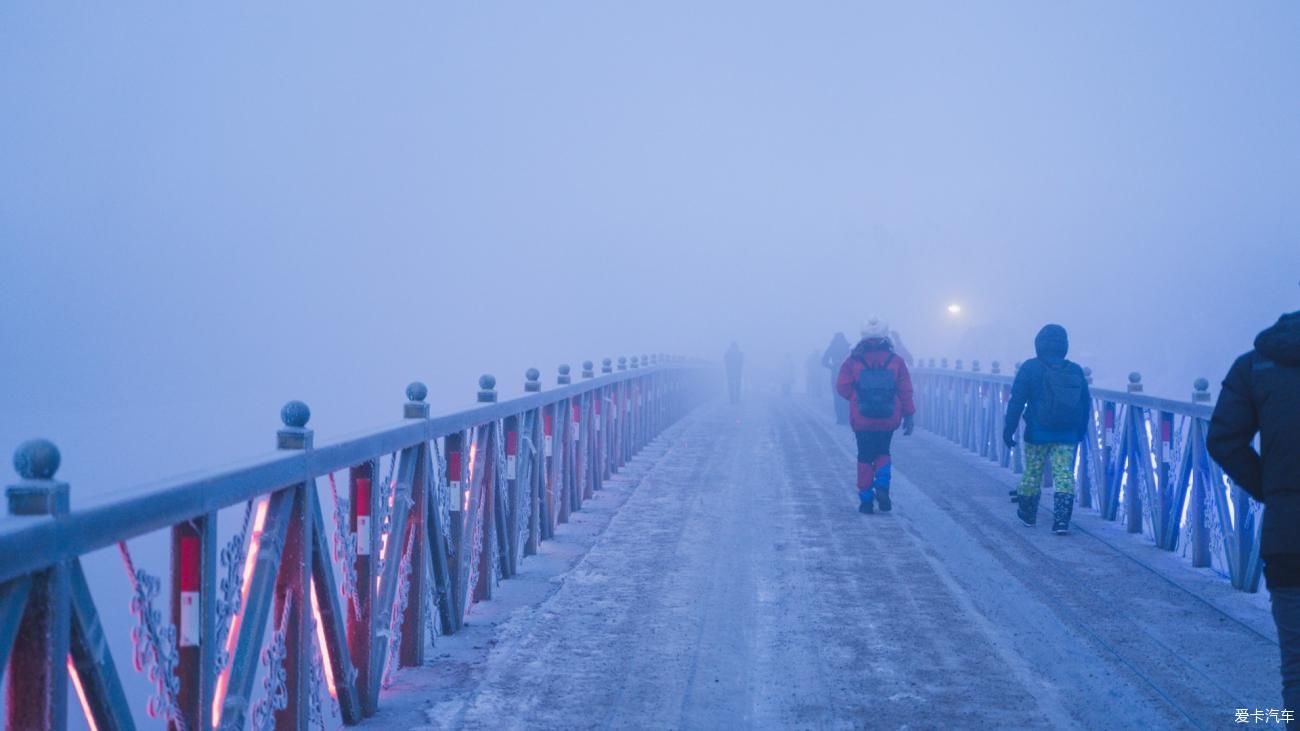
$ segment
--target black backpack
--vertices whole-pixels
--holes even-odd
[[[863,362],[863,369],[859,372],[855,387],[859,413],[864,417],[874,419],[890,418],[894,415],[897,386],[895,372],[888,367],[895,357],[891,353],[882,366],[874,368]]]
[[[1084,376],[1068,363],[1058,365],[1045,364],[1038,414],[1039,425],[1046,431],[1066,432],[1077,429],[1082,417],[1082,401],[1085,384]]]

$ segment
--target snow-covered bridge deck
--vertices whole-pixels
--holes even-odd
[[[1014,475],[924,430],[895,440],[895,511],[862,516],[854,508],[852,435],[808,399],[773,399],[703,406],[664,432],[600,491],[487,602],[475,604],[461,633],[439,639],[425,666],[400,672],[367,728],[432,728],[1223,728],[1233,726],[1235,709],[1276,706],[1277,645],[1264,595],[1234,591],[1227,582],[1084,510],[1076,514],[1076,531],[1065,538],[1018,524],[1006,496]]]

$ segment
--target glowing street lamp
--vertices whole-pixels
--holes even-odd
[[[962,308],[958,303],[954,303],[948,305],[946,309],[949,314],[953,316],[958,316],[962,313]]]

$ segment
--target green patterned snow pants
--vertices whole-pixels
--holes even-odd
[[[1047,464],[1050,463],[1054,487],[1057,493],[1074,494],[1075,486],[1073,473],[1077,444],[1071,443],[1058,443],[1040,444],[1024,443],[1024,474],[1018,489],[1021,496],[1033,496],[1039,494]]]

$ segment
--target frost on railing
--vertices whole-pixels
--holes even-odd
[[[446,479],[447,465],[437,440],[432,441],[434,453],[433,476],[431,491],[432,498],[437,506],[437,518],[440,523],[439,527],[444,543],[445,551],[450,552],[454,550],[450,527],[451,525],[449,487]]]
[[[133,585],[133,593],[129,609],[138,622],[131,632],[134,669],[146,674],[155,691],[147,701],[146,710],[150,718],[161,718],[171,722],[178,731],[185,731],[186,727],[179,705],[180,679],[176,672],[179,661],[176,629],[172,624],[163,622],[161,612],[153,605],[161,590],[161,581],[143,570],[135,567],[125,542],[120,542],[119,548]]]
[[[326,690],[326,681],[324,675],[324,667],[325,659],[317,632],[311,632],[311,655],[312,659],[309,680],[309,710],[308,724],[322,731],[326,730],[326,724],[324,710],[322,702],[322,695]],[[329,703],[331,717],[337,717],[338,713],[336,705]]]
[[[425,594],[422,612],[427,634],[431,641],[442,634],[439,618],[439,611],[441,606],[439,590],[432,571],[427,561],[423,567]]]
[[[275,731],[275,712],[286,709],[288,704],[287,673],[285,662],[287,654],[287,632],[293,601],[293,595],[286,595],[280,617],[272,635],[270,642],[262,654],[261,663],[266,669],[263,685],[264,697],[253,707],[253,728],[257,731]]]
[[[350,503],[348,499],[340,496],[332,471],[328,476],[334,508],[333,515],[335,531],[332,537],[333,558],[340,566],[340,589],[351,614],[355,619],[360,617],[357,596],[356,564],[357,556],[357,536],[349,527]]]
[[[391,557],[390,552],[387,548],[387,542],[393,533],[392,519],[394,514],[394,505],[396,489],[395,475],[399,458],[397,452],[389,455],[389,466],[386,476],[380,485],[379,504],[379,512],[375,524],[381,538],[381,549],[376,564],[376,575],[380,576],[384,575],[386,561]]]
[[[245,506],[241,530],[229,540],[220,552],[220,561],[222,569],[222,577],[219,583],[220,594],[216,605],[217,622],[216,635],[218,648],[215,659],[218,672],[224,669],[230,660],[230,653],[227,644],[228,635],[232,627],[234,615],[241,611],[243,572],[247,549],[247,538],[252,517],[254,501],[250,499]]]
[[[470,538],[468,588],[466,592],[464,605],[467,610],[476,595],[480,574],[479,570],[482,551],[484,550],[483,516],[488,486],[484,485],[478,490],[473,489],[481,475],[481,466],[475,463],[479,460],[478,451],[480,446],[479,429],[471,430],[468,467],[466,484],[468,488],[467,494],[472,497],[477,491],[477,503],[465,506],[465,519],[473,522],[468,526]]]
[[[503,433],[502,425],[498,422],[491,426],[498,438],[491,439],[493,447],[491,476],[494,483],[490,486],[494,491],[495,495],[494,504],[504,506],[509,505],[507,483],[504,469],[505,461],[503,439],[499,438]],[[502,557],[500,553],[498,540],[490,542],[492,578],[493,586],[498,586],[502,575]],[[496,516],[485,516],[489,521]]]
[[[528,543],[532,505],[533,475],[533,468],[537,453],[537,448],[530,437],[535,427],[536,415],[528,415],[524,421],[525,426],[520,436],[520,455],[518,460],[517,483],[518,504],[515,506],[517,545],[520,549]]]
[[[411,560],[417,532],[411,531],[399,562],[396,592],[397,601],[391,611],[387,625],[387,632],[381,631],[381,640],[386,633],[389,646],[382,678],[382,685],[386,688],[390,686],[393,676],[400,664],[400,652],[404,619],[409,603],[410,576],[412,571]]]

